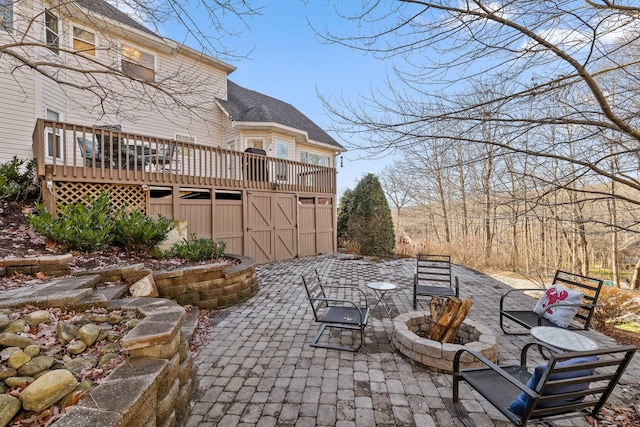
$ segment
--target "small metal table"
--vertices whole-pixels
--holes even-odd
[[[371,311],[372,312],[380,305],[385,309],[390,319],[392,318],[391,311],[392,313],[392,308],[388,306],[388,302],[385,299],[385,294],[389,291],[396,290],[397,286],[391,283],[385,282],[370,282],[366,284],[367,288],[372,289],[376,295],[377,301]]]
[[[579,333],[558,327],[542,326],[538,326],[530,329],[530,334],[535,340],[549,345],[557,349],[565,351],[585,351],[597,349],[599,347],[597,343],[589,338]]]

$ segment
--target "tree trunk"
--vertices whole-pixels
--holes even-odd
[[[640,290],[640,258],[639,258],[635,266],[630,286],[632,290]]]

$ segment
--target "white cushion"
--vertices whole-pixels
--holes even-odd
[[[571,290],[558,285],[552,285],[545,291],[538,301],[533,311],[537,314],[543,313],[543,317],[560,327],[568,327],[578,310],[580,306],[558,306],[546,309],[547,306],[560,303],[571,304],[581,304],[583,301],[584,293]]]

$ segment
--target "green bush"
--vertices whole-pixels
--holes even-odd
[[[349,240],[354,244],[359,244],[362,255],[389,255],[393,254],[395,243],[394,227],[388,202],[382,189],[380,182],[375,174],[369,173],[361,179],[353,192],[349,196],[347,211],[346,227]]]
[[[169,232],[172,228],[171,224],[171,220],[160,215],[157,221],[138,211],[127,213],[122,209],[115,219],[113,232],[114,232],[113,243],[117,246],[124,248],[126,251],[138,253],[149,253],[156,246],[167,238]]]
[[[63,251],[75,250],[83,252],[91,252],[100,249],[111,242],[114,237],[113,231],[114,213],[107,194],[103,191],[97,199],[93,200],[89,197],[86,198],[88,205],[81,202],[60,206],[60,216],[55,217],[40,203],[36,204],[39,215],[30,214],[28,220],[29,224],[37,232],[49,239],[59,244]]]
[[[170,220],[161,216],[157,221],[138,211],[128,213],[122,208],[114,211],[107,193],[103,191],[97,199],[86,197],[86,203],[79,202],[61,206],[59,216],[55,217],[40,203],[36,204],[39,215],[30,214],[28,220],[29,224],[37,232],[60,245],[63,251],[73,250],[83,252],[90,252],[98,250],[111,243],[126,250],[141,253],[148,252],[159,243],[165,240],[171,228]]]
[[[213,241],[212,239],[204,238],[196,238],[196,235],[194,234],[191,241],[183,240],[183,242],[174,244],[169,250],[167,255],[171,257],[176,257],[195,262],[199,262],[208,260],[217,259],[223,255],[226,248],[226,244],[223,240]]]
[[[19,202],[38,199],[39,189],[36,179],[36,174],[37,160],[34,158],[28,161],[21,160],[15,155],[12,160],[4,164],[0,165],[0,199],[4,199]]]

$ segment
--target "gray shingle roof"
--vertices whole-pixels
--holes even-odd
[[[227,79],[228,100],[218,100],[234,121],[243,122],[256,122],[275,123],[306,132],[311,140],[344,149],[338,142],[302,113],[291,105],[255,91],[244,88]]]

